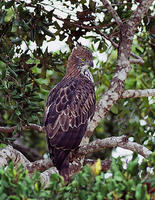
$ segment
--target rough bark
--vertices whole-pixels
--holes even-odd
[[[74,159],[70,164],[70,176],[71,176],[80,170],[83,165],[83,162],[81,165],[81,158],[86,155],[95,152],[99,151],[105,148],[109,148],[120,147],[131,150],[131,151],[135,151],[139,154],[146,158],[150,157],[149,156],[152,152],[146,148],[141,145],[134,142],[130,142],[126,136],[121,136],[119,137],[112,137],[100,140],[99,139],[88,144],[80,147],[75,155]],[[52,163],[50,159],[46,159],[33,162],[31,162],[20,152],[14,149],[12,146],[8,145],[3,149],[0,150],[0,167],[5,166],[7,166],[8,160],[12,159],[13,162],[16,167],[20,164],[22,164],[24,168],[28,170],[30,175],[36,170],[42,172],[41,175],[41,182],[45,185],[49,184],[50,179],[50,175],[54,173],[58,173],[57,168],[53,167]]]
[[[81,144],[84,144],[86,140],[88,143],[90,138],[93,132],[93,131],[99,123],[107,114],[110,110],[113,105],[121,98],[124,91],[124,83],[127,76],[131,69],[130,61],[129,61],[131,53],[131,48],[133,40],[133,37],[141,21],[146,14],[149,7],[152,4],[153,0],[143,0],[139,5],[128,21],[127,21],[122,24],[120,19],[118,15],[113,9],[112,7],[107,0],[102,0],[103,3],[112,15],[116,22],[120,27],[120,39],[118,47],[118,56],[116,70],[112,80],[111,83],[109,90],[105,93],[98,103],[96,107],[96,111],[94,116],[91,122],[88,127],[85,137]]]

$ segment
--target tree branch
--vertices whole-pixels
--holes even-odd
[[[25,156],[26,156],[27,159],[32,162],[36,160],[41,159],[41,155],[39,153],[36,148],[32,147],[28,147],[23,140],[22,137],[18,137],[16,140],[11,143],[11,144],[13,147],[15,149],[19,151]]]
[[[26,168],[28,169],[29,173],[32,173],[36,170],[40,172],[42,172],[54,166],[53,165],[53,164],[50,158],[45,158],[47,159],[43,159],[39,160],[26,164]]]
[[[82,142],[82,144],[84,144],[87,137],[87,143],[93,132],[93,131],[99,123],[107,114],[110,110],[113,105],[121,98],[124,91],[124,83],[127,76],[131,69],[130,63],[129,59],[131,54],[131,46],[133,41],[133,37],[138,26],[145,15],[149,7],[153,1],[154,0],[143,0],[139,5],[137,9],[133,14],[128,21],[120,25],[120,39],[118,49],[118,56],[116,70],[114,75],[109,89],[100,100],[97,105],[96,107],[96,111],[92,120],[88,127],[86,132],[85,137]],[[106,3],[107,7],[108,10],[115,15],[115,17],[113,16],[117,22],[119,21],[115,12],[116,11],[112,11],[113,7],[109,8],[109,6],[106,0],[103,1],[103,3]]]
[[[38,131],[39,132],[43,132],[43,127],[40,126],[35,124],[30,124],[28,125],[22,126],[21,129],[22,130],[32,129]],[[13,126],[11,127],[0,127],[0,132],[7,133],[11,133],[16,130],[17,130],[18,127],[17,126]]]
[[[100,29],[96,26],[94,25],[95,30],[102,36],[106,39],[111,42],[112,46],[117,49],[118,49],[118,45],[112,40],[112,38],[107,36],[107,35],[100,31]],[[131,52],[131,56],[137,59],[130,59],[130,64],[142,64],[143,66],[144,62],[143,60],[140,56],[133,54],[135,53]]]
[[[128,22],[129,25],[134,27],[131,27],[134,29],[134,33],[136,31],[139,24],[142,19],[143,19],[152,3],[153,3],[154,0],[141,0],[141,1],[139,5],[130,18]]]
[[[31,164],[31,162],[21,153],[13,148],[12,146],[8,145],[6,147],[0,150],[0,167],[3,166],[7,166],[7,163],[9,159],[13,159],[12,160],[15,166],[19,164],[19,163],[23,165],[24,166],[29,165],[27,164]]]
[[[110,3],[106,0],[102,0],[102,2],[104,5],[109,11],[112,15],[118,25],[120,26],[124,23],[122,21],[115,10],[113,9]]]
[[[115,103],[115,99],[119,98],[118,97],[117,91],[115,94],[112,90],[111,94],[111,98],[109,98],[109,94],[105,93],[105,95],[101,98],[99,102],[97,103],[96,108],[95,114],[92,120],[89,124],[87,129],[86,136],[83,140],[81,144],[81,146],[87,143],[88,143],[89,139],[86,137],[90,137],[91,136],[93,131],[97,126],[100,121],[106,116],[109,111],[111,107],[110,104],[112,103],[112,105]],[[122,93],[120,97],[121,98],[133,98],[155,96],[155,89],[148,89],[144,90],[127,90]],[[110,94],[110,90],[108,90],[109,92]],[[108,107],[109,105],[110,107]]]
[[[111,164],[112,160],[104,159],[106,160],[101,160],[102,169],[104,173],[106,173],[108,169],[109,171]],[[89,164],[89,165],[93,165],[96,161],[97,160],[87,159],[84,161],[84,165]]]
[[[122,93],[121,98],[135,98],[148,97],[152,97],[150,96],[154,97],[155,95],[155,89],[146,89],[144,90],[127,90]],[[29,124],[31,125],[23,126],[22,125],[22,130],[31,129],[35,130],[39,132],[44,132],[43,127],[40,126],[35,124]],[[11,133],[18,128],[16,127],[18,126],[15,126],[11,127],[0,127],[0,132],[7,133]],[[98,108],[98,110],[102,109],[102,107],[101,103],[98,103],[96,107]],[[101,118],[104,118],[105,116],[106,115],[102,115]],[[90,121],[90,127],[92,126],[91,122]],[[105,99],[108,97],[104,97]],[[100,107],[101,104],[101,109]],[[97,113],[97,108],[96,111]],[[95,127],[97,126],[96,124]],[[89,128],[91,129],[93,128],[91,128]]]
[[[51,167],[51,168],[45,171],[40,174],[40,180],[44,186],[45,187],[47,187],[50,182],[50,178],[52,174],[58,173],[58,171],[55,167]]]
[[[83,165],[83,161],[81,161],[81,157],[86,156],[87,154],[99,151],[105,148],[121,147],[125,149],[128,149],[132,151],[136,151],[139,154],[146,158],[150,157],[149,156],[152,152],[143,146],[134,142],[129,142],[127,136],[121,136],[119,137],[112,137],[100,140],[99,139],[92,142],[86,145],[80,147],[76,153],[74,160],[70,163],[70,175],[74,174],[75,173],[80,170]],[[28,169],[29,173],[31,174],[34,170],[43,171],[41,174],[41,181],[45,186],[50,180],[50,175],[54,173],[58,173],[57,168],[53,167],[52,163],[50,159],[46,159],[37,161],[31,163],[23,154],[13,148],[13,147],[9,145],[4,148],[0,150],[0,167],[5,166],[7,166],[8,160],[11,158],[15,166],[18,166],[18,164],[22,164],[25,169]],[[78,159],[79,163],[77,161]]]
[[[144,63],[143,59],[141,58],[139,59],[130,59],[130,63],[133,64],[139,64],[143,65]],[[134,56],[136,55],[131,52],[131,55]]]
[[[108,148],[121,147],[128,150],[135,151],[139,154],[146,158],[150,157],[149,156],[152,152],[143,146],[134,142],[129,142],[127,136],[119,136],[117,137],[111,137],[103,139],[98,139],[86,145],[80,147],[77,151],[75,155],[76,158],[78,158],[82,156],[86,156],[88,154],[100,151],[103,149]],[[9,159],[12,159],[13,162],[16,167],[18,164],[22,164],[26,170],[27,168],[30,173],[34,171],[35,169],[39,171],[43,171],[53,166],[51,159],[47,159],[39,160],[34,162],[30,162],[23,154],[13,148],[13,147],[9,145],[4,148],[0,150],[0,167],[2,166],[6,166]],[[74,159],[71,164],[72,165],[74,165]]]
[[[147,89],[143,90],[127,90],[123,92],[122,97],[123,98],[133,98],[144,97],[148,97],[153,96],[151,97],[155,96],[155,89]]]
[[[146,148],[142,145],[138,144],[137,143],[128,141],[128,140],[127,136],[120,136],[118,137],[111,137],[103,139],[98,139],[86,145],[80,147],[78,151],[76,156],[80,156],[89,154],[90,153],[101,151],[102,149],[107,148],[119,147],[133,151],[135,151],[139,154],[146,158],[150,157],[149,156],[152,152]]]

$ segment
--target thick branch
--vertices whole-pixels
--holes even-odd
[[[76,157],[86,156],[86,155],[91,153],[100,151],[105,148],[121,147],[127,149],[132,150],[130,151],[135,151],[139,154],[146,158],[150,157],[149,156],[152,152],[143,146],[134,142],[129,142],[127,136],[120,136],[118,137],[111,137],[104,139],[98,139],[86,145],[80,147],[77,152],[75,156]],[[4,148],[0,150],[0,166],[6,166],[9,159],[11,158],[15,166],[19,164],[22,164],[30,173],[34,171],[34,169],[38,170],[39,171],[43,171],[50,167],[54,166],[53,165],[50,159],[39,160],[34,162],[30,162],[23,154],[13,148],[13,147],[9,145]],[[74,166],[74,161],[72,163]]]
[[[101,163],[103,172],[106,173],[108,169],[109,171],[111,164],[112,160],[104,159],[106,160],[102,160]],[[84,161],[84,165],[89,164],[89,165],[93,165],[96,161],[97,160],[87,159]]]
[[[70,165],[70,173],[71,175],[75,173],[80,170],[83,165],[83,159],[81,162],[81,157],[82,157],[90,153],[96,152],[101,150],[105,148],[121,147],[125,149],[128,149],[132,151],[135,151],[146,158],[150,157],[149,156],[152,152],[146,148],[141,145],[134,142],[129,142],[126,136],[121,136],[119,137],[112,137],[100,140],[97,140],[90,143],[86,145],[80,147],[75,156],[76,159],[71,162]],[[50,175],[54,173],[58,173],[57,169],[54,167],[52,167],[52,164],[51,160],[49,159],[42,160],[31,163],[25,156],[18,151],[13,148],[13,147],[9,145],[5,147],[6,148],[0,150],[0,167],[3,166],[7,166],[7,163],[9,159],[13,159],[12,160],[15,166],[18,166],[18,164],[22,164],[26,170],[27,168],[30,174],[35,170],[41,171],[45,170],[47,171],[42,172],[41,175],[41,181],[45,186],[50,180]],[[50,169],[46,170],[46,169],[50,167],[51,167]]]
[[[13,159],[12,160],[15,166],[19,164],[19,163],[23,165],[24,166],[29,165],[27,164],[31,164],[31,162],[21,153],[13,148],[13,147],[9,145],[7,146],[3,149],[0,150],[0,167],[3,166],[7,166],[7,163],[9,159]]]
[[[33,169],[32,171],[32,168],[29,172],[35,171],[34,170],[33,166],[34,167],[33,163],[32,163],[21,153],[13,148],[13,147],[9,145],[7,146],[3,149],[0,150],[0,167],[3,166],[7,166],[8,160],[12,159],[13,162],[15,166],[19,166],[17,165],[22,164],[24,168],[29,170],[31,165]],[[41,181],[45,186],[48,182],[49,184],[50,179],[50,175],[53,173],[58,173],[57,169],[54,167],[51,168],[43,172],[40,177],[41,177]]]
[[[139,154],[146,158],[150,157],[149,156],[152,152],[146,148],[142,145],[138,144],[137,143],[128,141],[128,140],[127,136],[121,136],[119,137],[111,137],[103,139],[98,139],[86,145],[80,147],[77,153],[77,156],[81,155],[86,155],[90,153],[101,151],[102,149],[107,148],[119,147],[133,151],[135,151]]]
[[[55,167],[51,167],[51,168],[45,171],[40,174],[40,179],[42,183],[45,187],[50,183],[50,178],[52,174],[58,173],[57,169]]]
[[[130,58],[132,41],[133,41],[133,37],[138,26],[145,15],[149,7],[153,1],[154,0],[143,0],[140,4],[137,9],[127,22],[124,23],[120,25],[120,39],[118,49],[118,57],[116,69],[115,73],[111,82],[110,88],[109,89],[100,100],[97,105],[95,114],[91,122],[88,127],[85,137],[81,144],[85,144],[85,138],[89,138],[87,140],[88,142],[91,135],[92,135],[93,131],[99,123],[107,114],[110,110],[114,103],[121,98],[124,91],[124,83],[127,76],[131,69],[129,58]],[[111,13],[115,12],[109,10],[114,8],[110,8],[108,3],[106,0],[102,2],[105,3],[106,1],[107,8]],[[115,19],[118,23],[117,19]],[[115,17],[116,18],[116,17],[115,13]]]
[[[28,147],[23,140],[22,137],[18,137],[16,140],[11,143],[11,144],[13,147],[15,149],[21,152],[22,154],[26,156],[26,158],[32,162],[36,160],[41,159],[41,155],[39,153],[36,148],[32,147]]]
[[[48,159],[43,159],[32,162],[27,164],[26,167],[30,173],[33,173],[33,171],[38,170],[36,171],[42,172],[54,166],[53,165],[53,164],[50,158],[46,158]]]

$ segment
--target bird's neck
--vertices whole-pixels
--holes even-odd
[[[94,83],[94,80],[92,75],[89,69],[85,70],[80,72],[80,73],[87,78],[93,83]]]
[[[76,67],[74,67],[72,66],[71,68],[67,69],[66,73],[65,78],[77,77],[81,75],[82,75],[87,78],[93,83],[94,83],[93,77],[91,73],[88,68],[84,70],[80,70]]]

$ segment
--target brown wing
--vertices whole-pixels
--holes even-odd
[[[95,107],[95,96],[94,87],[92,83],[87,79],[83,78],[84,79],[79,79],[74,77],[74,79],[63,79],[50,93],[47,100],[44,117],[44,124],[48,140],[49,145],[53,147],[64,149],[71,149],[76,148],[79,144],[87,128],[88,120],[92,118],[94,113]]]

